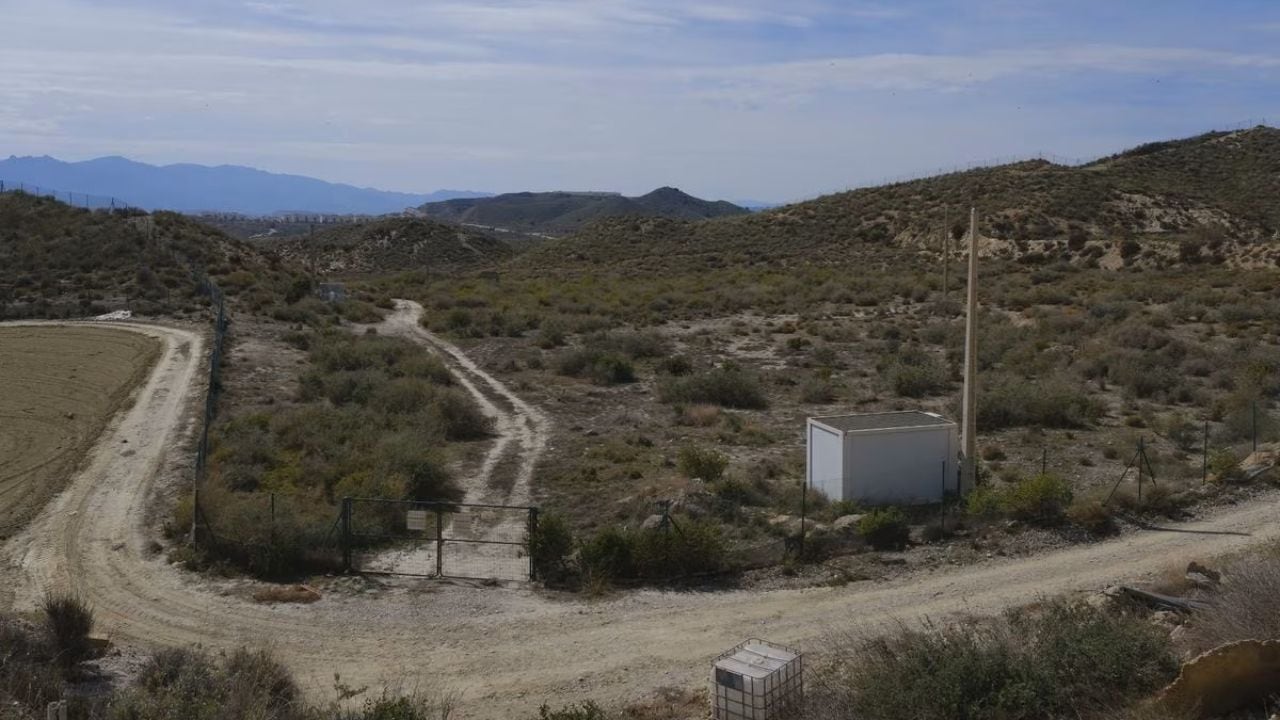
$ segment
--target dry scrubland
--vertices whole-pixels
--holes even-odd
[[[108,421],[128,398],[132,390],[147,374],[160,348],[153,338],[103,327],[0,326],[0,538],[12,533],[62,487]]]

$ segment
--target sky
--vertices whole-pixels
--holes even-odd
[[[1280,125],[1280,3],[1275,0],[883,0],[133,0],[0,0],[0,155],[52,155],[69,161],[116,154],[151,163],[238,164],[393,190],[614,190],[636,195],[667,184],[710,199],[788,201],[962,165],[1046,153],[1086,159],[1145,142],[1258,122]]]

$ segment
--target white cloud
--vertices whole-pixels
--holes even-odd
[[[133,154],[150,161],[238,162],[364,184],[423,190],[445,185],[497,190],[561,187],[643,190],[670,182],[709,194],[787,198],[895,172],[1029,149],[1084,154],[1100,136],[1075,127],[1092,110],[1044,100],[1028,111],[1018,107],[1028,88],[1052,88],[1064,78],[1087,77],[1094,88],[1134,75],[1260,78],[1280,66],[1273,53],[1096,44],[925,52],[923,43],[888,44],[894,51],[833,52],[769,41],[766,36],[820,35],[834,18],[871,27],[898,17],[904,6],[809,0],[553,0],[511,1],[309,0],[305,2],[202,0],[103,4],[84,0],[0,0],[6,3],[0,38],[0,136],[15,145],[0,152]],[[929,124],[945,114],[948,133],[963,135],[992,151],[958,150]],[[1202,112],[1230,112],[1230,118],[1278,113],[1274,106],[1234,112],[1220,104]]]

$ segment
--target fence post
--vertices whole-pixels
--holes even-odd
[[[1255,399],[1252,403],[1252,448],[1253,452],[1257,452],[1258,446],[1258,424],[1257,420],[1258,416],[1257,411],[1257,402]]]
[[[353,570],[352,555],[351,530],[352,497],[344,497],[342,504],[341,527],[341,543],[343,558],[343,564],[344,572],[349,573]]]
[[[801,481],[802,496],[801,497],[801,523],[799,543],[799,550],[800,558],[803,560],[805,553],[805,543],[807,519],[807,498],[808,486],[807,481]]]
[[[270,538],[272,546],[274,547],[276,538],[275,537],[276,504],[276,495],[273,491],[270,495]]]
[[[1207,466],[1208,458],[1209,436],[1209,422],[1207,419],[1204,423],[1202,450],[1202,484],[1207,483]]]
[[[438,507],[435,509],[436,517],[436,578],[443,577],[443,548],[444,544],[443,529],[444,514],[442,509]]]
[[[528,523],[529,525],[529,539],[527,548],[529,556],[529,576],[531,581],[537,580],[536,563],[536,559],[534,556],[534,550],[535,544],[534,539],[538,530],[538,507],[530,507]]]

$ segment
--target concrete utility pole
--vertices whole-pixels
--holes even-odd
[[[963,495],[973,490],[976,482],[977,425],[976,420],[977,343],[977,260],[979,247],[976,208],[971,208],[971,219],[969,237],[969,253],[966,324],[966,342],[962,409],[963,413],[963,454],[960,491]]]

